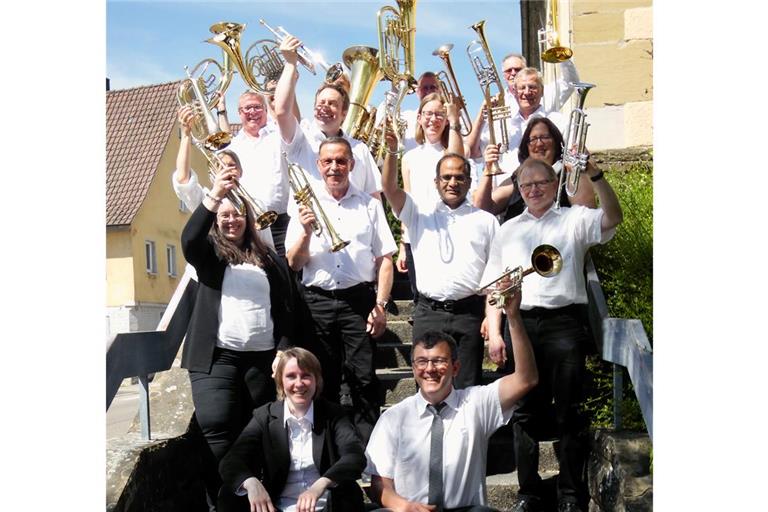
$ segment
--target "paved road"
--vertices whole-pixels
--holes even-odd
[[[138,394],[138,384],[131,384],[129,379],[119,389],[106,415],[107,427],[107,439],[122,436],[127,432],[138,412],[139,397]]]

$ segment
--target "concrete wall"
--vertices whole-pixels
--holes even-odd
[[[581,80],[598,85],[587,93],[586,109],[589,125],[588,147],[593,150],[610,149],[652,144],[653,57],[652,6],[651,1],[602,1],[570,0],[560,2],[561,12],[571,12],[567,25],[570,30],[570,43]]]

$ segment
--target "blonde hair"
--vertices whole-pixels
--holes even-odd
[[[421,100],[417,113],[420,117],[423,108],[426,104],[432,101],[440,101],[443,106],[445,106],[446,102],[445,98],[439,93],[430,93]],[[426,140],[423,129],[420,122],[416,125],[415,135],[415,139],[418,144],[424,144]],[[444,148],[448,148],[449,132],[449,122],[446,117],[446,124],[441,135],[441,142]]]

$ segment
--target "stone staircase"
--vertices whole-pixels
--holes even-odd
[[[382,386],[384,394],[383,401],[385,409],[414,394],[417,390],[410,364],[412,344],[412,327],[408,320],[413,314],[413,303],[409,300],[395,300],[396,312],[388,311],[387,331],[376,343],[376,357],[377,375]],[[515,503],[518,489],[517,476],[515,469],[511,427],[503,427],[492,436],[489,442],[487,477],[486,481],[489,505],[502,511],[511,510]],[[553,442],[545,442],[540,444],[540,458],[539,471],[548,486],[552,486],[553,494],[558,465]],[[495,365],[488,359],[487,350],[483,366],[483,383],[490,383],[502,375],[494,370]],[[548,510],[555,510],[554,504],[546,504]]]

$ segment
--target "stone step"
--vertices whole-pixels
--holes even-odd
[[[388,322],[393,321],[407,321],[413,315],[414,305],[412,300],[394,300],[394,309],[390,303],[387,309],[387,318]]]
[[[405,343],[410,344],[412,340],[412,325],[405,321],[388,321],[386,330],[376,341],[379,343]]]
[[[417,388],[413,375],[412,370],[410,366],[400,366],[402,367],[379,368],[375,371],[385,393],[385,406],[390,406],[415,393]],[[503,376],[501,373],[487,369],[483,371],[482,384],[488,384]]]
[[[519,488],[517,476],[517,471],[508,473],[486,476],[486,482],[488,505],[502,512],[512,511],[517,501],[517,495]],[[557,471],[544,471],[540,470],[540,474],[546,495],[553,496],[556,492],[556,481]],[[542,512],[555,512],[556,508],[556,504],[552,503],[544,503],[544,507]]]

